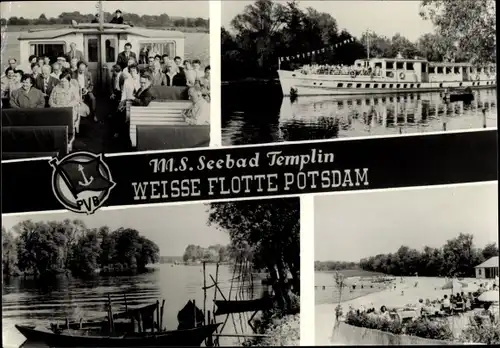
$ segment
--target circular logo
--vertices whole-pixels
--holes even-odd
[[[112,189],[116,185],[112,179],[110,169],[104,161],[102,153],[98,155],[88,152],[76,152],[66,156],[60,160],[53,158],[49,162],[53,168],[52,179],[52,186],[54,194],[60,203],[69,210],[78,213],[92,214],[106,202]]]

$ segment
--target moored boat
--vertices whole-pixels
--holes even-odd
[[[216,330],[220,323],[216,323],[202,326],[190,329],[180,330],[165,331],[157,333],[118,333],[115,335],[103,335],[99,333],[95,333],[90,330],[66,330],[60,333],[55,333],[45,328],[38,329],[34,326],[24,325],[15,325],[19,332],[25,336],[29,341],[42,342],[51,347],[149,347],[154,346],[158,347],[165,346],[200,346],[206,338],[210,336]]]
[[[443,63],[430,62],[424,59],[384,58],[357,59],[353,66],[347,67],[343,66],[333,67],[326,65],[306,65],[293,71],[278,70],[278,73],[283,95],[288,96],[325,95],[355,95],[378,94],[408,92],[427,92],[440,91],[451,88],[470,87],[474,89],[481,88],[496,88],[496,65],[492,64],[477,66],[467,63],[441,62]]]

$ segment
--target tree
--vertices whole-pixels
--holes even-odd
[[[17,247],[15,238],[11,232],[7,232],[5,228],[2,225],[2,270],[3,274],[7,276],[14,275],[18,273],[17,260]]]
[[[209,217],[209,224],[214,224],[228,232],[231,239],[231,244],[234,249],[242,251],[249,249],[253,257],[252,262],[254,269],[267,269],[280,308],[285,310],[291,308],[291,302],[288,292],[290,287],[287,283],[288,271],[292,277],[294,292],[300,293],[300,253],[299,232],[300,204],[298,199],[278,199],[262,202],[258,201],[222,203],[216,203],[210,204]]]
[[[496,243],[490,243],[489,245],[488,243],[482,251],[482,255],[485,261],[495,256],[499,256],[499,251],[498,247]]]
[[[473,63],[479,65],[496,61],[496,5],[494,0],[423,0],[421,6],[421,17],[431,20],[436,27],[439,35],[453,43],[456,48],[460,50],[467,59]]]

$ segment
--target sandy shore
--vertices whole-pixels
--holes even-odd
[[[398,279],[396,283],[398,289],[388,289],[340,303],[345,314],[349,307],[358,308],[362,305],[366,308],[373,307],[377,309],[384,305],[388,307],[399,307],[408,304],[417,304],[419,299],[424,299],[428,298],[432,300],[440,298],[445,294],[451,295],[451,290],[443,290],[439,289],[445,284],[444,278],[419,278],[405,277],[405,284],[401,284]],[[335,310],[336,304],[323,304],[315,306],[315,345],[342,345],[342,342],[331,342],[331,339],[335,322]],[[459,329],[465,325],[468,318],[464,316],[460,318],[454,318],[454,323],[453,327]],[[466,279],[462,281],[468,283],[478,281],[475,279]],[[418,280],[418,287],[413,286]]]

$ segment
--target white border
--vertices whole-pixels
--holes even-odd
[[[211,75],[211,86],[216,86],[216,88],[211,89],[210,94],[210,147],[221,147],[221,88],[218,86],[221,86],[221,37],[220,33],[221,29],[221,12],[222,10],[221,1],[215,1],[209,1],[210,27],[210,53]]]
[[[441,135],[477,132],[481,132],[498,131],[498,128],[494,127],[488,128],[470,129],[462,130],[442,131],[422,133],[381,135],[358,137],[342,138],[296,141],[277,142],[228,146],[214,147],[219,145],[213,145],[215,146],[180,149],[160,150],[111,153],[104,153],[104,158],[136,155],[159,154],[166,154],[180,152],[188,152],[210,150],[230,149],[251,148],[269,146],[281,146],[307,144],[311,143],[316,144],[352,141],[376,139],[384,139],[408,137],[421,137]],[[3,164],[18,162],[44,160],[50,159],[50,157],[41,157],[39,158],[19,159],[7,160],[0,162]]]
[[[314,218],[314,201],[315,197],[311,195],[303,195],[300,200],[300,295],[300,346],[311,346],[315,344],[315,303],[314,280]]]

